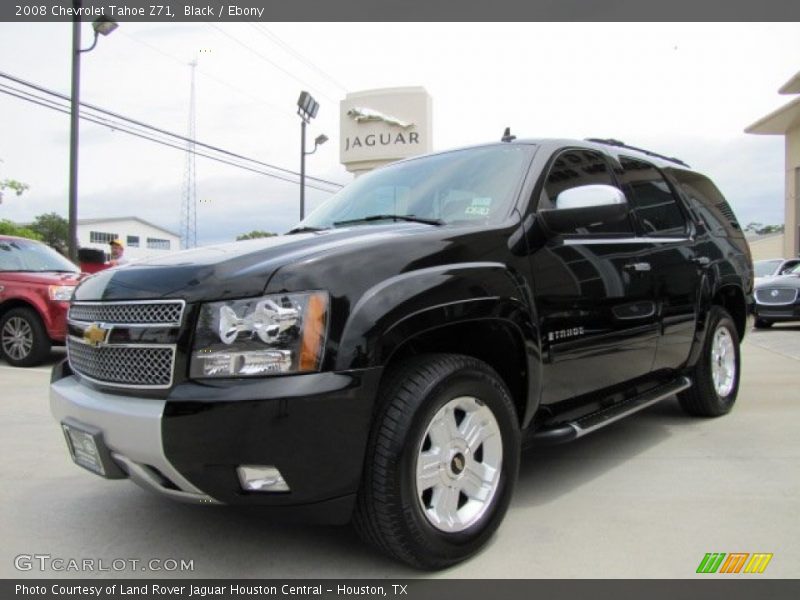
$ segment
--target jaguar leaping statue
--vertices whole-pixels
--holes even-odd
[[[381,121],[391,125],[406,129],[412,127],[414,123],[407,122],[392,116],[386,115],[378,111],[372,109],[360,107],[353,107],[347,111],[347,115],[354,119],[356,122]]]

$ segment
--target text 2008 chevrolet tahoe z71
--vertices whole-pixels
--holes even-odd
[[[364,538],[391,555],[418,567],[439,569],[477,552],[503,520],[517,477],[521,445],[573,440],[674,394],[690,415],[719,416],[731,410],[739,388],[740,348],[752,295],[752,258],[731,209],[712,182],[680,162],[613,141],[522,140],[505,142],[425,156],[393,164],[359,178],[284,236],[187,251],[95,275],[78,286],[69,313],[68,360],[54,368],[50,403],[76,463],[108,478],[129,478],[173,498],[197,502],[261,505],[310,513],[341,523],[351,518]]]

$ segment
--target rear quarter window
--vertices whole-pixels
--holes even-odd
[[[671,174],[675,179],[688,200],[693,211],[702,221],[710,232],[714,235],[723,237],[732,235],[741,236],[741,228],[731,207],[722,194],[712,181],[706,177],[697,173],[675,169],[671,170]]]

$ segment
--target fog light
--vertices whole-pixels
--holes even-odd
[[[273,466],[249,465],[242,465],[237,468],[237,472],[242,489],[248,491],[271,492],[288,492],[290,489],[279,470]]]
[[[290,351],[268,349],[266,350],[237,352],[233,351],[226,352],[195,353],[194,357],[196,364],[203,370],[198,374],[204,377],[232,377],[244,375],[258,375],[288,372],[291,368],[292,356]],[[193,364],[193,370],[198,370]]]

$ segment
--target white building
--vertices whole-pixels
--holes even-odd
[[[162,254],[180,249],[180,236],[176,233],[137,217],[119,217],[102,219],[79,219],[77,226],[78,245],[82,248],[88,247],[101,249],[108,253],[110,251],[109,242],[115,239],[121,240],[125,248],[125,257],[130,260],[134,260]]]

